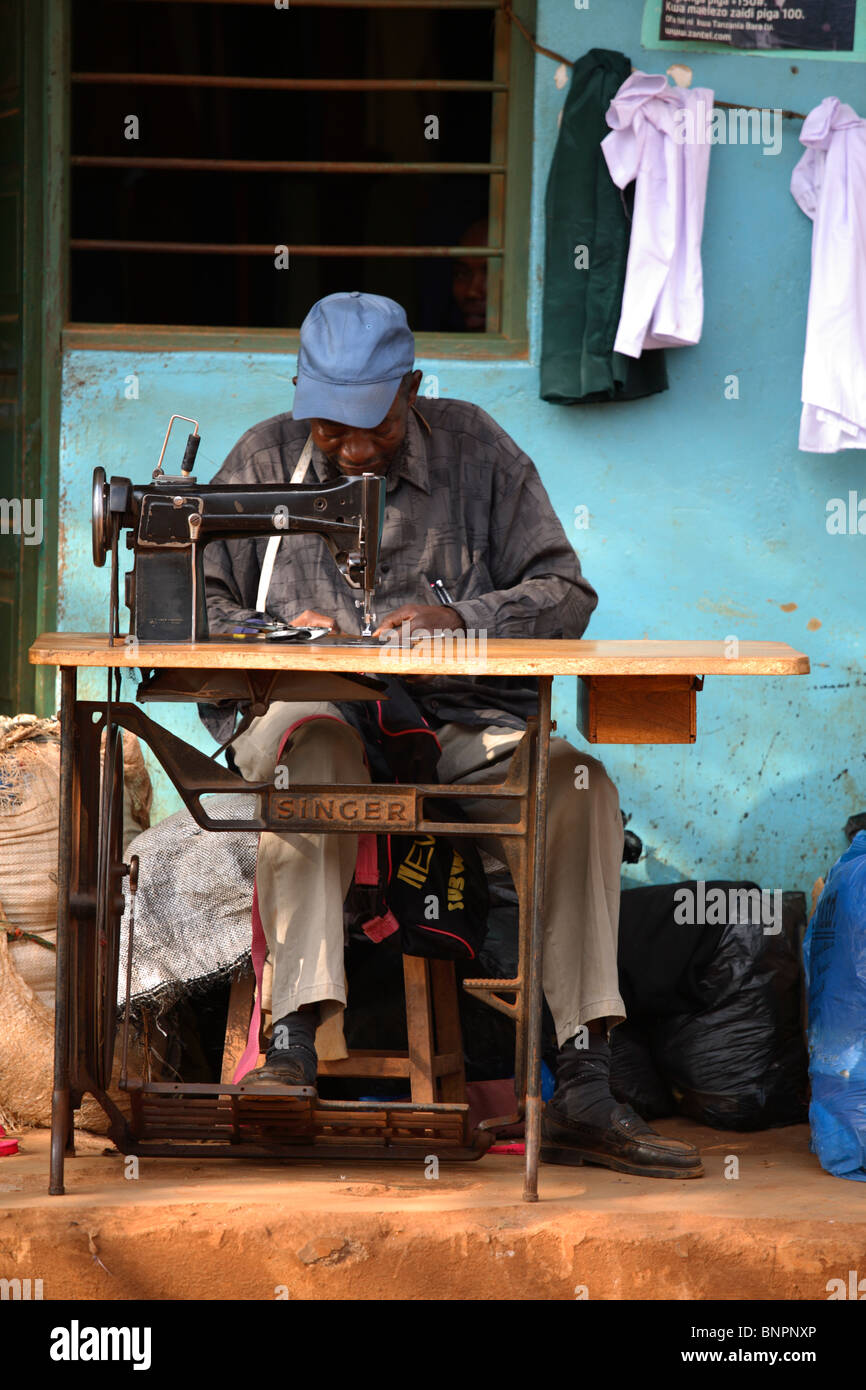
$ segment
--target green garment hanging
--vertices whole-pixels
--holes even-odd
[[[575,65],[546,189],[546,249],[543,299],[540,395],[547,402],[566,404],[628,400],[667,390],[668,382],[663,349],[648,350],[636,359],[612,351],[620,316],[629,243],[631,187],[625,200],[611,179],[599,144],[609,130],[605,118],[611,99],[632,71],[629,57],[611,50],[591,49]]]

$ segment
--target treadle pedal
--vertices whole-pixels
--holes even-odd
[[[316,1091],[310,1087],[275,1087],[266,1094],[261,1093],[264,1088],[252,1086],[249,1091],[221,1098],[221,1104],[229,1107],[239,1135],[246,1138],[256,1135],[266,1138],[310,1138],[314,1127],[313,1108],[317,1101]]]
[[[432,1144],[440,1157],[465,1160],[480,1157],[491,1141],[487,1134],[483,1143],[466,1132],[468,1106],[464,1103],[438,1103],[335,1101],[320,1099],[314,1087],[259,1084],[246,1090],[242,1084],[139,1083],[129,1087],[132,1110],[130,1135],[135,1143],[165,1153],[202,1152],[293,1156],[400,1156],[406,1159],[429,1151]]]

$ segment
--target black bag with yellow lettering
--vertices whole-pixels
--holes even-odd
[[[481,858],[471,837],[435,835],[420,832],[406,835],[377,834],[372,859],[366,853],[363,875],[358,868],[345,903],[344,916],[349,943],[378,943],[398,934],[403,954],[463,961],[474,961],[486,937],[489,902],[488,886]],[[437,801],[437,812],[449,821],[469,821],[458,803]]]
[[[471,837],[457,836],[451,837],[419,833],[406,836],[389,836],[390,871],[385,893],[387,904],[399,924],[403,954],[460,961],[475,959],[486,936],[489,901],[487,882],[480,855]],[[437,812],[455,820],[466,819],[456,803],[437,802]]]
[[[399,930],[403,954],[458,960],[474,960],[486,936],[489,895],[481,857],[471,836],[377,835],[376,860],[372,873],[356,874],[345,908],[349,934],[360,932],[369,940],[377,943]],[[391,676],[385,678],[386,699],[374,702],[338,702],[342,715],[362,737],[373,783],[436,783],[440,743],[403,682]],[[457,801],[431,801],[442,821],[469,822]]]

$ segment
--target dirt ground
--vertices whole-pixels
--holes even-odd
[[[326,1161],[289,1164],[267,1161],[141,1159],[138,1177],[130,1176],[135,1165],[94,1137],[82,1136],[77,1156],[66,1163],[66,1196],[47,1196],[49,1134],[33,1130],[20,1137],[20,1154],[0,1160],[0,1278],[42,1278],[44,1299],[521,1299],[827,1299],[827,1280],[866,1274],[866,1185],[829,1177],[809,1152],[806,1126],[744,1135],[718,1132],[683,1121],[666,1121],[656,1127],[699,1143],[707,1173],[702,1180],[660,1180],[621,1176],[602,1168],[541,1167],[539,1203],[522,1203],[522,1157],[490,1154],[474,1164],[440,1165],[438,1178],[425,1176],[425,1164]]]

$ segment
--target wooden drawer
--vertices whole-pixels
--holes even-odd
[[[590,743],[694,743],[696,736],[696,692],[702,688],[703,678],[693,675],[649,676],[600,676],[578,677],[577,726]]]

